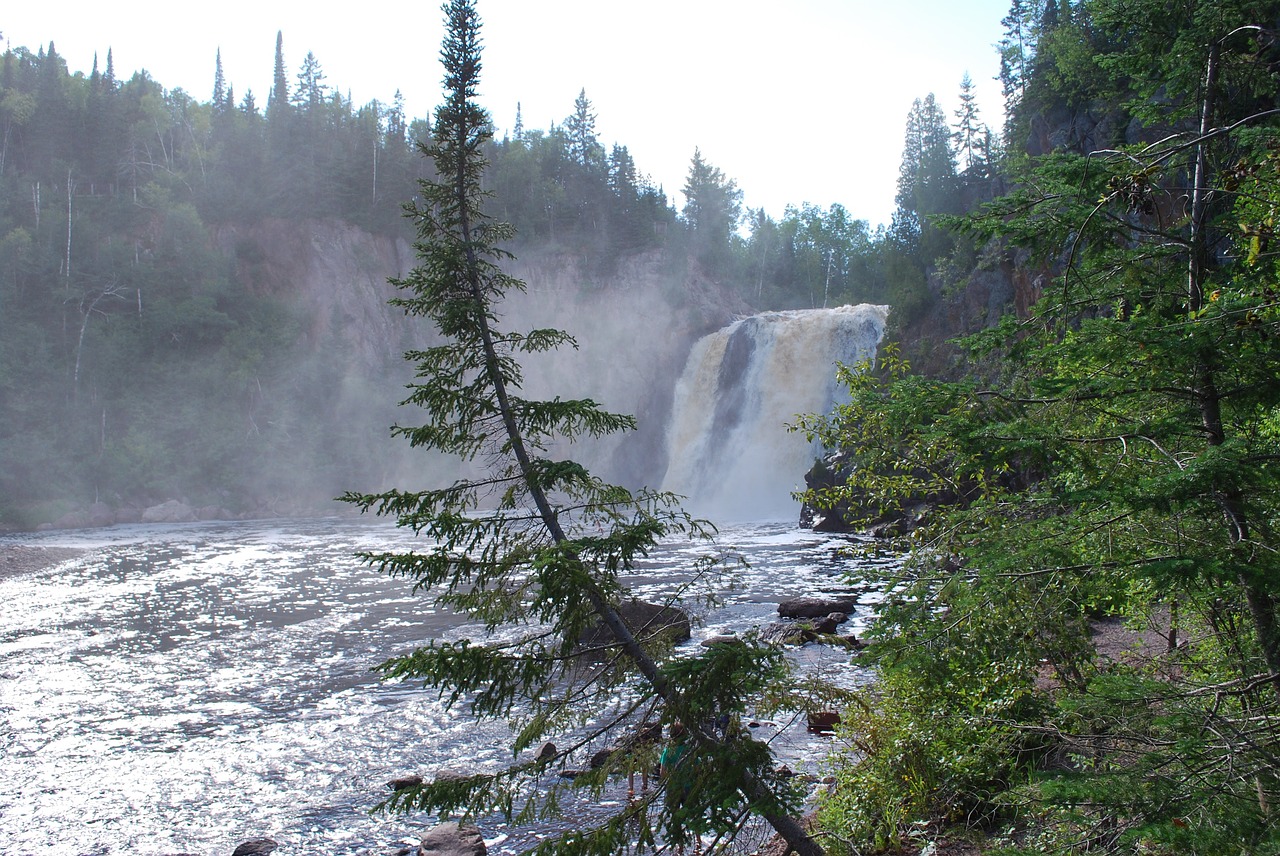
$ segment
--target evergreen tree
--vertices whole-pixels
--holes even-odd
[[[500,268],[511,230],[482,214],[484,158],[492,127],[487,113],[475,103],[480,67],[479,20],[472,0],[451,0],[442,55],[447,101],[437,112],[431,141],[420,147],[435,163],[438,180],[422,180],[420,198],[406,207],[418,228],[418,266],[396,284],[404,293],[393,301],[408,313],[431,318],[444,342],[409,354],[417,377],[405,402],[425,409],[426,423],[394,430],[412,443],[493,465],[491,470],[438,489],[345,497],[363,509],[394,516],[429,542],[424,551],[370,554],[366,561],[433,593],[438,604],[469,616],[487,628],[522,628],[520,639],[437,641],[382,666],[386,675],[424,680],[478,716],[517,718],[515,752],[523,751],[553,731],[598,715],[596,734],[614,732],[645,713],[686,724],[693,737],[692,760],[667,780],[667,787],[687,789],[684,803],[644,800],[641,805],[667,819],[669,834],[679,839],[685,827],[731,830],[747,810],[765,814],[802,856],[823,852],[787,813],[795,808],[794,796],[776,775],[767,746],[746,738],[724,739],[703,723],[720,714],[734,716],[783,676],[778,653],[749,643],[717,645],[694,657],[668,659],[659,643],[629,626],[620,615],[625,573],[664,536],[703,533],[706,526],[687,517],[668,495],[632,492],[599,482],[577,463],[547,457],[554,442],[631,428],[632,418],[604,412],[590,400],[532,401],[521,396],[521,356],[573,342],[561,331],[507,332],[498,325],[503,295],[524,287]],[[531,817],[554,804],[563,789],[602,785],[611,765],[572,784],[536,782],[532,775],[564,755],[402,791],[389,801],[396,807],[475,814],[496,810]],[[652,847],[658,834],[645,811],[631,807],[591,828],[574,830],[538,845],[536,853],[618,853],[633,836]],[[598,626],[610,642],[592,652],[581,647]],[[643,683],[621,691],[633,670]],[[583,658],[603,657],[604,668]]]
[[[318,111],[327,99],[329,87],[324,83],[325,75],[318,60],[312,51],[308,51],[298,73],[294,90],[293,99],[293,104],[310,112]]]
[[[583,89],[575,100],[574,111],[564,122],[564,130],[568,141],[570,157],[578,164],[585,167],[591,167],[600,163],[603,158],[603,150],[598,141],[595,129],[596,114],[592,110],[592,106]]]
[[[226,97],[226,84],[219,47],[216,52],[215,67],[215,78],[212,97],[212,104],[215,110],[222,110]]]
[[[973,177],[985,177],[989,167],[989,144],[990,132],[980,120],[973,84],[967,71],[962,78],[959,96],[959,106],[955,113],[956,125],[953,133],[954,149],[962,174]]]
[[[923,99],[915,99],[907,119],[894,218],[895,239],[916,254],[923,263],[930,263],[951,248],[951,239],[933,222],[938,215],[958,213],[958,182],[950,128],[934,96],[931,92]]]
[[[714,266],[723,263],[728,256],[741,214],[742,193],[734,180],[730,179],[719,169],[704,159],[696,147],[683,190],[686,201],[682,212],[686,223],[692,233],[698,254],[704,261]]]
[[[273,71],[273,83],[272,88],[268,96],[267,109],[268,116],[273,118],[287,111],[289,103],[289,97],[287,76],[283,50],[283,40],[282,31],[278,31],[276,40]]]

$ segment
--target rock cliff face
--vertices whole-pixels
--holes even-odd
[[[620,260],[611,272],[593,273],[572,255],[529,250],[510,263],[508,272],[527,283],[525,294],[512,294],[500,309],[504,323],[515,328],[558,327],[575,336],[580,348],[526,360],[527,395],[593,398],[611,410],[635,415],[640,426],[638,433],[580,445],[572,452],[604,477],[634,485],[653,483],[663,473],[663,431],[670,411],[673,388],[693,341],[750,310],[695,269],[655,251]],[[431,331],[422,319],[409,319],[386,302],[397,292],[386,280],[409,271],[416,259],[406,241],[372,235],[346,223],[272,221],[248,227],[223,227],[216,235],[217,243],[235,266],[237,276],[256,293],[271,296],[294,307],[302,321],[298,346],[307,349],[340,346],[350,358],[356,383],[394,375],[408,381],[411,373],[400,357],[407,348],[430,342]]]
[[[405,241],[373,235],[339,221],[266,221],[250,226],[225,226],[216,233],[216,243],[234,264],[237,278],[255,293],[272,297],[298,308],[305,321],[300,344],[317,347],[334,333],[345,343],[362,368],[368,371],[382,370],[399,358],[413,328],[386,302],[396,291],[386,280],[408,270],[412,262],[412,250]]]
[[[935,272],[930,277],[931,300],[928,308],[918,318],[896,330],[894,335],[914,370],[928,375],[952,378],[972,373],[979,368],[968,364],[963,354],[949,341],[994,326],[1002,316],[1011,312],[1025,318],[1053,276],[1048,270],[1030,265],[1024,252],[1005,252],[993,246],[987,249],[988,257],[980,260],[979,267],[966,273],[959,281],[948,281],[944,273]]]

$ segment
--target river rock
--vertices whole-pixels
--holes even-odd
[[[676,607],[634,600],[621,603],[615,607],[623,621],[637,637],[644,641],[659,640],[672,644],[678,644],[691,638],[691,624],[688,614]],[[593,647],[610,644],[614,641],[611,632],[602,623],[582,635],[580,641],[584,646]]]
[[[407,775],[409,776],[398,777],[387,782],[387,786],[394,791],[398,792],[423,785],[423,777],[419,775]]]
[[[191,507],[177,500],[170,500],[159,505],[149,507],[143,511],[141,523],[161,523],[192,522],[196,520],[196,515]]]
[[[828,734],[833,732],[841,720],[839,713],[835,711],[814,711],[807,714],[807,725],[808,731],[818,734]]]
[[[822,635],[831,635],[835,634],[839,626],[848,620],[848,615],[843,612],[833,612],[812,622],[812,627],[815,632]]]
[[[481,832],[477,827],[469,825],[463,826],[455,822],[445,822],[434,827],[423,836],[417,852],[420,856],[486,856],[487,848]]]
[[[89,525],[92,527],[106,527],[116,524],[116,511],[106,504],[101,502],[96,502],[91,505],[87,511]]]
[[[554,743],[548,741],[542,744],[536,752],[534,757],[534,761],[539,764],[546,764],[554,760],[557,755],[557,748]]]
[[[854,612],[858,604],[856,595],[834,598],[800,597],[792,598],[781,601],[778,606],[778,614],[785,618],[820,618],[835,612],[850,614]]]
[[[767,644],[780,645],[803,645],[835,634],[839,625],[848,620],[846,613],[832,612],[816,620],[786,621],[770,623],[759,631],[760,639]]]
[[[274,840],[267,838],[261,838],[248,840],[238,845],[231,856],[266,856],[276,849],[279,845]]]
[[[818,634],[806,623],[785,621],[772,623],[763,627],[759,631],[759,637],[761,641],[767,644],[779,646],[792,645],[801,646],[818,638]]]

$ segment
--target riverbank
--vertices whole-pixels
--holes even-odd
[[[26,544],[8,544],[0,543],[0,579],[41,570],[82,555],[88,551],[82,548],[60,547],[45,547]]]

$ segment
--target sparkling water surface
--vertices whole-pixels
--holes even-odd
[[[383,522],[329,520],[142,526],[0,538],[0,548],[12,543],[86,548],[85,555],[39,571],[0,580],[0,854],[228,854],[245,838],[271,837],[285,854],[386,853],[417,839],[435,818],[370,814],[393,777],[448,769],[497,769],[511,762],[504,726],[448,711],[417,684],[382,682],[370,671],[376,664],[427,640],[466,632],[455,616],[436,610],[405,581],[383,577],[353,557],[361,549],[407,548],[413,537]],[[722,528],[718,545],[739,552],[748,562],[719,606],[699,610],[690,651],[705,637],[776,621],[776,604],[785,596],[859,593],[863,607],[842,630],[861,631],[877,592],[853,589],[844,576],[852,560],[837,554],[850,541],[778,523],[754,523]],[[627,580],[635,594],[652,600],[678,590],[706,545],[671,543]],[[756,735],[776,739],[779,755],[794,767],[814,769],[831,744],[794,726]],[[794,654],[803,669],[848,684],[866,679],[841,650],[811,645]],[[491,853],[517,852],[545,831],[486,828]]]

